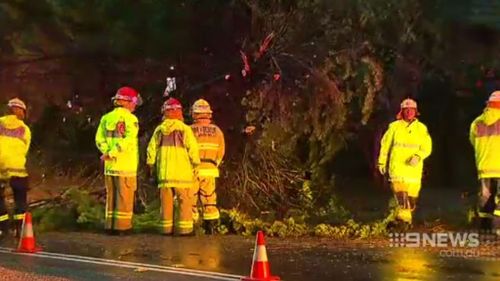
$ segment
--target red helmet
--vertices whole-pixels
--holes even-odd
[[[172,110],[182,110],[182,105],[177,99],[173,98],[170,98],[166,101],[165,101],[162,107],[162,112]]]
[[[111,99],[116,100],[120,100],[129,101],[134,103],[137,105],[141,105],[142,103],[142,99],[139,94],[136,90],[130,87],[122,87],[117,90],[115,96]]]

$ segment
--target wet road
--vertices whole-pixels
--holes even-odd
[[[148,281],[161,280],[200,281],[214,280],[229,281],[240,280],[235,276],[229,276],[214,274],[209,272],[193,271],[182,269],[123,262],[109,260],[87,259],[83,257],[66,255],[62,256],[43,252],[35,254],[24,255],[8,253],[4,249],[0,249],[0,273],[5,270],[5,273],[0,276],[0,280],[45,280],[49,281],[90,280],[144,280]]]
[[[496,281],[500,280],[500,250],[498,246],[481,250],[481,257],[469,258],[450,258],[435,249],[419,248],[390,248],[386,240],[368,243],[352,241],[347,242],[308,238],[306,239],[268,239],[267,247],[272,273],[287,281],[314,280],[458,280]],[[122,262],[144,263],[186,269],[191,269],[240,275],[249,274],[254,244],[254,239],[234,236],[196,237],[187,237],[177,238],[152,235],[135,235],[127,237],[109,237],[101,234],[83,233],[44,233],[36,241],[44,247],[44,251],[115,260]],[[173,275],[167,272],[153,272],[137,266],[122,267],[55,260],[31,257],[15,257],[10,254],[0,254],[0,266],[12,269],[19,269],[29,264],[30,271],[77,280],[210,280],[203,277],[180,275]],[[11,243],[3,243],[2,246],[16,246]]]

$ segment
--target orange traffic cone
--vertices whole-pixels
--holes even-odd
[[[32,218],[31,213],[27,212],[26,211],[22,226],[21,235],[17,251],[18,252],[34,253],[40,250],[41,250],[41,248],[36,246],[36,244],[33,231],[32,222]]]
[[[242,281],[279,281],[280,277],[275,276],[271,276],[269,263],[268,261],[265,243],[264,239],[264,235],[262,231],[258,231],[257,234],[252,266],[250,276],[241,278]]]

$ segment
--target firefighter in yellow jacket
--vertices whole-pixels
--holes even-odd
[[[500,236],[500,91],[494,91],[491,95],[488,101],[487,106],[483,113],[472,122],[470,129],[470,139],[475,151],[476,166],[481,187],[479,193],[479,198],[477,214],[479,218],[480,228],[484,230],[490,230],[494,229]]]
[[[192,115],[194,122],[192,128],[199,145],[200,157],[201,162],[193,192],[193,220],[197,221],[199,216],[197,204],[200,199],[202,206],[202,212],[205,230],[207,234],[213,234],[215,227],[220,216],[216,205],[217,203],[215,178],[219,177],[219,170],[218,168],[222,161],[225,151],[225,145],[223,133],[217,125],[213,124],[212,119],[212,111],[208,102],[203,99],[199,99],[192,105]]]
[[[121,87],[113,98],[115,109],[103,116],[100,121],[95,138],[96,144],[102,155],[101,159],[104,163],[105,184],[107,192],[105,218],[106,218],[105,227],[111,234],[126,234],[132,229],[132,221],[134,201],[134,196],[137,186],[137,172],[139,156],[138,151],[138,133],[139,127],[137,118],[133,113],[138,105],[142,103],[140,96],[135,89],[128,87]]]
[[[171,98],[164,103],[162,110],[164,117],[162,123],[156,128],[152,136],[147,149],[147,164],[150,171],[150,176],[156,171],[157,184],[160,190],[161,206],[161,230],[163,234],[169,235],[174,233],[174,224],[176,234],[183,235],[189,235],[193,233],[193,223],[191,206],[192,204],[192,196],[191,191],[193,187],[195,175],[197,167],[200,163],[198,147],[195,137],[190,127],[183,122],[182,106],[178,100]],[[178,200],[179,213],[178,220],[174,222],[174,197]]]
[[[15,98],[8,101],[8,106],[10,114],[0,118],[0,238],[5,236],[9,229],[9,215],[5,204],[4,189],[8,184],[12,188],[15,202],[15,207],[13,216],[14,228],[16,236],[19,236],[22,223],[27,207],[28,178],[28,174],[25,166],[26,162],[26,157],[30,146],[31,138],[31,133],[29,128],[24,122],[26,111],[26,105],[22,100]]]
[[[390,124],[381,141],[381,145],[378,163],[378,167],[381,174],[385,175],[388,170],[389,179],[398,204],[397,213],[397,220],[407,224],[412,224],[412,213],[415,209],[421,186],[421,181],[423,170],[423,161],[431,154],[432,148],[432,142],[426,126],[417,119],[417,103],[411,99],[406,99],[402,102],[400,112],[398,113],[397,120]]]

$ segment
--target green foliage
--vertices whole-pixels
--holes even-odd
[[[134,215],[133,220],[133,225],[134,231],[139,232],[157,232],[160,220],[160,203],[158,199],[149,204],[146,208],[145,212],[141,214]]]
[[[351,219],[345,223],[340,225],[320,224],[314,226],[306,224],[305,222],[297,222],[292,217],[281,221],[265,222],[260,219],[251,219],[246,215],[233,209],[231,210],[221,210],[221,226],[219,226],[220,233],[233,233],[248,236],[254,235],[257,231],[262,230],[269,236],[274,237],[298,237],[310,235],[321,237],[328,237],[338,239],[352,239],[357,238],[361,239],[368,238],[379,237],[386,234],[386,227],[388,220],[383,221],[370,224],[360,224]]]
[[[55,204],[42,207],[35,209],[33,213],[33,219],[37,225],[37,229],[41,231],[81,229],[92,230],[102,229],[104,224],[104,207],[101,201],[99,202],[92,196],[87,191],[76,188],[71,188],[66,197],[62,199],[64,203],[60,204],[55,203]]]
[[[88,192],[75,189],[73,189],[69,195],[71,202],[74,202],[74,208],[78,216],[76,222],[79,227],[86,229],[101,229],[104,224],[104,215],[105,211],[103,205],[90,196]]]
[[[77,225],[76,221],[79,215],[75,211],[75,209],[70,209],[63,207],[44,207],[33,210],[33,219],[36,226],[36,230],[42,232],[47,231],[51,231],[72,230],[76,229]]]
[[[314,221],[322,222],[332,224],[338,224],[345,223],[351,216],[348,210],[345,209],[341,204],[337,198],[332,197],[326,206],[318,209],[318,211],[314,215]]]
[[[362,225],[357,223],[353,220],[349,220],[345,225],[338,226],[334,226],[325,224],[321,224],[314,227],[314,235],[320,237],[327,237],[339,239],[352,239],[356,238],[363,239],[367,238],[380,237],[387,234],[386,229],[386,224],[382,222],[379,222],[371,224],[366,224]]]

